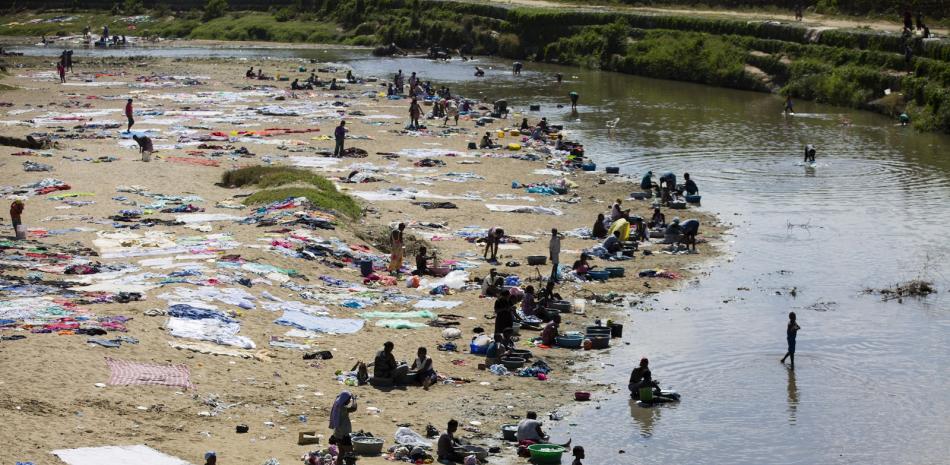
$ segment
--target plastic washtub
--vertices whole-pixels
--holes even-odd
[[[588,276],[591,280],[602,281],[607,281],[611,274],[607,271],[601,271],[597,270],[595,271],[589,271]]]
[[[571,348],[580,348],[583,342],[585,336],[579,335],[564,335],[556,337],[555,342],[558,347]]]
[[[608,272],[609,273],[609,277],[613,278],[616,277],[623,277],[625,273],[625,269],[621,267],[608,267],[603,270]]]
[[[353,437],[352,440],[354,453],[363,456],[375,456],[380,454],[383,448],[384,442],[382,439],[371,437]]]
[[[701,196],[697,194],[698,195],[685,195],[685,198],[686,202],[691,203],[700,203],[701,199]]]
[[[503,437],[506,441],[510,441],[514,442],[518,440],[516,436],[518,428],[518,424],[506,424],[501,427]]]
[[[581,169],[584,171],[595,171],[597,167],[598,166],[594,163],[587,163],[581,165]]]
[[[560,463],[562,454],[567,450],[559,445],[543,444],[534,444],[527,447],[534,462],[538,464],[556,464]]]
[[[471,344],[470,345],[470,353],[474,355],[482,355],[486,354],[488,349],[488,345],[480,346],[473,343]]]

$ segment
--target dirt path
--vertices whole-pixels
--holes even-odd
[[[787,13],[742,11],[735,11],[704,9],[645,7],[638,7],[622,5],[586,5],[581,3],[540,0],[507,0],[503,2],[471,1],[463,1],[467,3],[485,3],[544,8],[563,8],[568,7],[583,11],[624,12],[699,16],[714,19],[774,20],[784,22],[794,22],[795,18],[791,10]],[[894,32],[900,32],[903,26],[899,23],[876,19],[836,17],[811,13],[805,15],[803,24],[810,27],[841,28],[857,28],[866,27],[876,30]],[[948,35],[948,28],[932,27],[930,32],[940,35]],[[460,0],[445,0],[449,1],[462,1]]]

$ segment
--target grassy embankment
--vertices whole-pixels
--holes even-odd
[[[195,39],[260,40],[298,42],[329,42],[359,45],[395,44],[409,48],[439,45],[463,49],[467,53],[531,59],[711,85],[777,93],[837,105],[867,109],[893,116],[906,110],[917,128],[950,133],[950,41],[905,41],[897,35],[867,30],[826,30],[819,33],[798,25],[683,16],[575,11],[570,9],[505,8],[492,5],[412,0],[312,0],[312,9],[286,7],[265,12],[195,11],[164,15],[137,25],[137,32]],[[64,24],[9,25],[10,17],[0,18],[0,34],[14,35],[76,32],[91,21],[106,21],[102,16],[94,15]],[[125,25],[116,17],[112,17],[112,30],[121,30]],[[914,53],[908,63],[903,53],[908,45]],[[885,88],[895,92],[885,98]]]
[[[338,191],[332,182],[307,170],[285,167],[254,166],[225,172],[222,176],[221,185],[228,188],[248,186],[252,185],[263,189],[244,199],[245,205],[255,205],[266,204],[291,198],[305,197],[316,207],[334,211],[351,219],[358,219],[362,212],[360,205],[351,197]]]

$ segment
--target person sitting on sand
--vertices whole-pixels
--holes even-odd
[[[602,239],[607,238],[608,230],[604,223],[605,221],[605,216],[603,213],[599,213],[597,218],[592,228],[592,232],[591,236],[596,239]]]
[[[622,209],[622,200],[617,198],[611,208],[610,219],[611,223],[616,221],[624,217],[625,217],[624,212]]]
[[[527,118],[523,118],[523,119],[520,126],[520,130],[522,131],[526,131],[530,130],[530,126]]]
[[[420,247],[418,252],[415,258],[416,266],[416,270],[412,272],[413,275],[420,276],[429,275],[430,271],[428,265],[428,260],[435,257],[431,257],[427,256],[427,247]]]
[[[497,274],[497,268],[490,268],[489,275],[482,280],[482,291],[481,295],[487,297],[493,297],[498,296],[503,284],[503,278]]]
[[[516,436],[519,444],[537,444],[547,440],[548,437],[542,429],[542,423],[537,420],[537,413],[533,411],[528,411],[525,419],[519,421]]]
[[[302,90],[301,86],[299,84],[299,79],[294,79],[291,84],[291,90]]]
[[[456,463],[462,463],[465,458],[460,454],[455,452],[455,448],[462,444],[454,435],[458,428],[458,422],[452,418],[448,423],[445,431],[439,437],[437,444],[437,459],[438,463],[448,465]]]
[[[631,234],[632,240],[640,242],[648,242],[649,237],[647,225],[641,216],[633,216],[628,219],[630,223],[632,230]]]
[[[665,215],[661,211],[659,207],[655,207],[651,219],[648,225],[651,228],[665,227],[666,225]]]
[[[548,123],[546,117],[542,117],[537,126],[538,127],[545,133],[549,132],[549,128]]]
[[[524,290],[524,296],[522,302],[521,309],[521,313],[525,316],[535,316],[536,312],[537,304],[535,298],[535,290],[532,285],[528,285]]]
[[[531,140],[546,142],[547,138],[545,133],[540,126],[536,126],[531,134]]]
[[[264,73],[262,68],[259,68],[257,74],[257,78],[258,80],[262,80],[265,79]]]
[[[479,149],[493,149],[501,147],[492,140],[489,132],[486,132],[482,138],[479,144]]]
[[[504,237],[505,233],[503,229],[499,227],[494,227],[489,229],[485,240],[486,244],[483,256],[485,258],[490,262],[497,262],[497,257],[499,246],[503,237]]]
[[[430,386],[436,382],[437,376],[433,366],[433,362],[431,357],[427,356],[427,349],[424,347],[419,347],[417,351],[417,357],[413,362],[408,373],[411,378],[422,384],[424,390],[428,390]]]
[[[388,341],[384,344],[384,348],[376,354],[373,367],[374,371],[372,382],[377,381],[381,381],[385,383],[394,384],[402,383],[409,370],[407,365],[397,363],[393,355],[394,343]]]
[[[542,344],[549,347],[555,346],[557,336],[561,319],[560,314],[554,314],[551,321],[546,324],[542,330],[541,335]]]
[[[648,366],[649,360],[645,357],[640,360],[639,366],[632,371],[630,377],[628,384],[628,388],[631,393],[631,397],[635,399],[639,399],[639,388],[648,387],[655,389],[659,389],[658,384],[652,380],[652,374]]]
[[[588,260],[588,256],[586,253],[582,253],[579,259],[573,264],[572,268],[576,275],[585,279],[588,273],[588,272],[594,268],[594,267],[589,264]],[[613,237],[617,236],[610,236]]]
[[[605,239],[602,246],[606,250],[608,254],[613,255],[622,250],[622,245],[620,241],[621,233],[619,230],[615,230],[613,234]]]
[[[549,280],[544,288],[538,296],[538,308],[546,308],[549,302],[563,300],[561,295],[555,291],[555,282]],[[582,254],[582,258],[586,258],[584,254]],[[578,261],[573,264],[577,265]]]
[[[508,355],[513,347],[512,336],[513,332],[512,328],[506,328],[503,332],[495,333],[493,341],[489,345],[486,350],[485,357],[485,364],[490,366],[498,363],[501,358]]]

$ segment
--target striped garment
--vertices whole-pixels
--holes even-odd
[[[195,388],[190,381],[190,371],[186,365],[161,365],[149,364],[106,358],[106,362],[111,372],[108,384],[116,386],[141,385],[156,385],[191,389]]]

